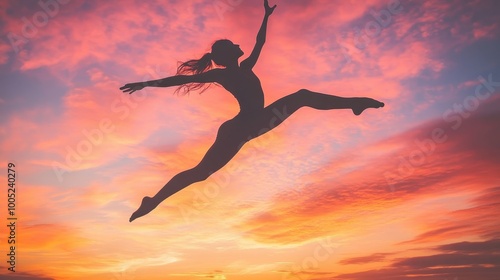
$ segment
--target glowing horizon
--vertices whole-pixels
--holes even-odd
[[[500,242],[498,166],[499,162],[500,77],[498,5],[493,1],[427,1],[421,2],[372,0],[361,3],[333,1],[269,1],[278,6],[269,20],[266,43],[254,70],[262,82],[267,105],[302,88],[342,96],[368,96],[385,102],[385,107],[354,116],[350,110],[319,111],[304,107],[275,130],[246,144],[229,164],[204,182],[196,183],[169,198],[150,214],[129,224],[128,219],[144,195],[153,195],[174,175],[197,164],[211,144],[220,125],[238,112],[236,100],[221,87],[213,86],[200,95],[174,96],[174,88],[149,88],[128,96],[118,89],[124,84],[174,75],[178,62],[201,57],[216,39],[227,38],[240,45],[246,56],[251,52],[264,12],[261,1],[111,1],[98,4],[90,1],[44,0],[28,2],[0,1],[0,61],[2,89],[0,104],[2,118],[0,163],[5,169],[10,161],[16,164],[17,180],[16,273],[8,272],[8,241],[0,243],[3,258],[0,273],[1,279],[116,279],[266,279],[415,279],[492,279],[500,273],[500,256],[496,250]],[[2,216],[7,222],[7,197],[1,199]],[[0,174],[1,183],[9,181],[6,170]],[[7,240],[10,232],[1,230],[2,240]]]

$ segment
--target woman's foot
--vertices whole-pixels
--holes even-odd
[[[355,115],[360,115],[365,109],[370,108],[377,108],[384,107],[385,104],[371,98],[358,98],[355,101],[356,104],[352,107],[352,110]]]
[[[154,199],[150,197],[147,196],[143,198],[140,206],[131,216],[129,220],[129,222],[132,222],[134,220],[147,214],[157,207],[158,204],[154,202]]]

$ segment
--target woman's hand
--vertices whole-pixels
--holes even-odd
[[[273,12],[276,7],[276,5],[275,5],[272,7],[269,6],[268,0],[264,0],[265,14],[266,16],[270,16]]]
[[[145,83],[143,82],[139,82],[135,83],[131,83],[127,84],[120,88],[124,93],[125,93],[129,92],[127,93],[131,94],[136,91],[143,89],[145,87]]]

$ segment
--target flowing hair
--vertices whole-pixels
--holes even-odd
[[[205,53],[199,60],[193,59],[182,63],[178,66],[176,75],[187,75],[200,74],[205,72],[213,68],[212,59],[212,53]],[[201,89],[200,94],[204,92],[205,90],[209,88],[212,83],[190,83],[179,86],[175,91],[175,93],[185,95],[192,91],[196,90]]]

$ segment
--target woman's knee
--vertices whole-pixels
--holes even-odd
[[[310,93],[312,92],[306,89],[300,89],[293,94],[293,95],[300,96],[306,96]]]
[[[197,166],[193,168],[185,171],[182,174],[185,180],[193,182],[198,182],[206,180],[210,175],[212,173],[205,169],[200,166]]]
[[[299,89],[299,90],[295,92],[290,95],[288,101],[286,102],[290,109],[294,112],[300,108],[305,106],[309,106],[309,100],[311,92],[312,91],[310,91],[306,89]]]

